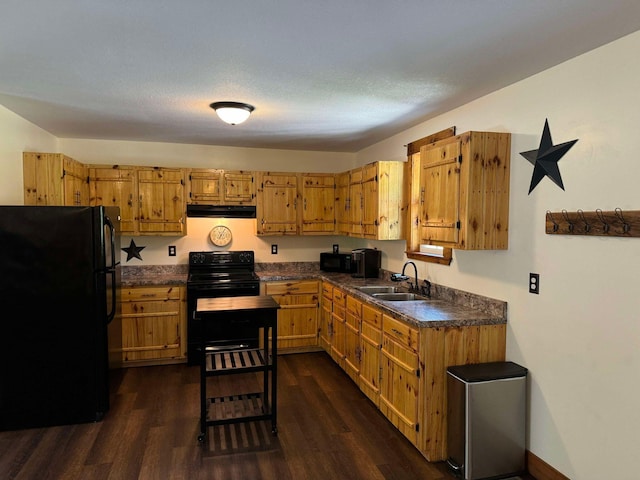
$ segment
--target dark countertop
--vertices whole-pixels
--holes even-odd
[[[319,271],[317,262],[287,262],[289,263],[256,264],[256,272],[262,282],[275,281],[289,281],[310,279],[327,281],[343,289],[349,294],[378,308],[386,314],[420,328],[426,328],[507,324],[507,306],[506,302],[458,290],[448,287],[432,284],[431,290],[432,295],[431,299],[398,302],[383,301],[359,291],[356,287],[367,285],[384,285],[405,286],[404,282],[398,283],[390,281],[390,272],[383,271],[380,278],[354,278],[350,274]],[[171,266],[123,267],[122,286],[181,285],[186,285],[188,266],[184,265]]]

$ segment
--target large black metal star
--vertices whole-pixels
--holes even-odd
[[[558,162],[579,139],[574,140],[557,145],[553,145],[547,119],[546,118],[543,132],[538,150],[533,150],[519,153],[535,166],[529,189],[529,194],[546,175],[564,191],[564,187],[558,166]]]
[[[127,262],[134,257],[140,259],[138,260],[143,260],[139,252],[143,249],[145,248],[145,246],[139,247],[136,246],[134,240],[132,239],[130,243],[129,247],[123,248],[120,249],[126,252],[127,252],[127,258],[126,260]]]

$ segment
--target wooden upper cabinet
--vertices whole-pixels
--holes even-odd
[[[188,172],[188,193],[187,202],[193,204],[222,204],[222,186],[223,170],[213,169],[190,169]]]
[[[89,206],[89,172],[87,166],[63,154],[51,153],[23,152],[23,161],[24,205]]]
[[[90,184],[90,205],[95,206],[102,205],[120,207],[120,219],[121,234],[134,236],[138,234],[137,209],[137,190],[136,171],[135,167],[114,165],[110,166],[90,166],[89,170]]]
[[[300,188],[302,203],[300,225],[300,233],[303,235],[333,235],[335,227],[335,174],[306,173],[300,175]]]
[[[420,244],[430,244],[453,248],[472,250],[477,249],[508,249],[509,188],[510,166],[510,134],[489,132],[467,132],[459,135],[420,147],[419,214]]]
[[[255,199],[256,195],[254,177],[256,172],[248,171],[230,171],[215,169],[189,169],[188,174],[189,184],[187,202],[194,204],[233,205],[255,205]]]
[[[185,200],[185,173],[183,169],[176,169],[156,167],[137,167],[139,208],[138,219],[140,234],[167,235],[186,235],[185,211],[186,207]]]
[[[293,173],[263,172],[257,172],[256,212],[257,218],[257,235],[298,235],[298,214],[297,210],[298,198],[297,175]]]
[[[349,191],[350,175],[348,171],[335,175],[335,199],[334,203],[335,217],[335,235],[349,235]]]
[[[403,238],[403,216],[401,210],[404,166],[404,162],[392,161],[380,161],[362,166],[362,182],[361,189],[362,193],[361,234],[364,238],[380,240],[395,240]]]
[[[361,167],[349,171],[349,196],[348,200],[349,220],[349,236],[361,237],[363,231],[362,226],[363,204],[364,204],[362,186],[363,171]]]

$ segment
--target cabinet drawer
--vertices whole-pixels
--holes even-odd
[[[414,328],[403,322],[394,319],[386,315],[383,315],[383,330],[384,334],[395,340],[401,345],[409,348],[415,351],[418,349],[418,336],[419,332],[418,329]]]
[[[363,322],[366,322],[375,328],[380,330],[382,326],[382,313],[378,310],[363,304],[362,311],[362,318]]]
[[[266,283],[265,288],[265,293],[268,295],[278,295],[319,293],[318,281],[297,281],[295,282]]]
[[[333,293],[333,300],[334,310],[336,306],[342,307],[343,311],[346,307],[346,296],[344,292],[336,288],[334,288]]]
[[[380,329],[376,327],[369,323],[362,321],[361,324],[361,332],[362,338],[367,340],[371,343],[380,346],[381,342],[382,333]]]
[[[121,291],[121,301],[124,302],[138,301],[153,300],[175,300],[180,299],[180,287],[176,286],[168,287],[147,287],[123,288]]]
[[[332,299],[333,295],[333,288],[330,284],[326,283],[322,283],[322,294],[325,299],[330,300]]]

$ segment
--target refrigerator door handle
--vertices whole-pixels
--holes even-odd
[[[108,228],[110,235],[111,249],[110,247],[111,261],[111,267],[107,269],[107,273],[111,275],[111,310],[107,316],[106,323],[109,324],[114,319],[117,309],[117,298],[116,293],[118,287],[116,283],[116,261],[115,254],[116,256],[115,247],[116,244],[115,239],[115,228],[108,216],[105,216],[105,223]]]

